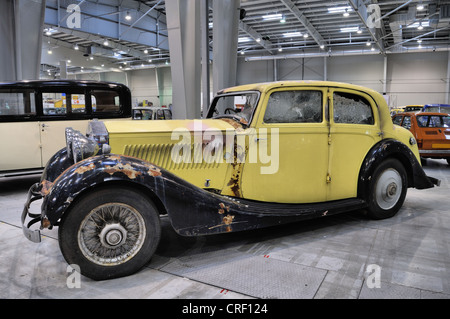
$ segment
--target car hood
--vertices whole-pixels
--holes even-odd
[[[141,133],[161,133],[165,132],[168,133],[176,131],[203,132],[207,130],[226,131],[224,130],[242,129],[241,125],[235,121],[230,119],[203,119],[201,120],[198,119],[194,120],[160,120],[148,121],[144,120],[108,121],[104,122],[109,134],[124,133],[132,134]]]

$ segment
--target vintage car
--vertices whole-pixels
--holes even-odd
[[[424,158],[446,159],[448,164],[450,164],[450,115],[445,113],[423,112],[418,113],[404,113],[396,114],[393,118],[393,123],[401,126],[411,131],[415,138],[418,144],[419,152],[420,156]]]
[[[46,163],[58,150],[65,146],[64,132],[66,127],[70,126],[81,131],[86,131],[89,121],[95,118],[100,119],[118,119],[131,118],[131,92],[125,85],[109,82],[70,80],[35,80],[0,83],[0,143],[0,177],[8,177],[22,175],[42,173]]]
[[[448,104],[428,104],[423,107],[422,112],[434,112],[450,114],[450,105]]]
[[[40,230],[58,226],[58,238],[63,256],[69,264],[77,264],[85,276],[99,280],[132,274],[148,263],[158,244],[161,232],[159,215],[166,215],[177,233],[184,236],[196,236],[254,229],[354,210],[365,210],[375,219],[389,218],[398,212],[404,201],[408,186],[419,189],[432,188],[440,181],[426,175],[421,166],[415,138],[408,130],[392,124],[388,107],[382,95],[365,87],[333,82],[289,81],[246,85],[221,90],[214,98],[204,120],[133,121],[92,121],[86,135],[71,129],[66,131],[67,147],[56,153],[48,163],[40,182],[32,186],[22,216],[23,232],[33,242],[41,241]],[[40,215],[29,210],[31,201],[43,198]],[[40,223],[40,229],[34,228],[33,223]]]

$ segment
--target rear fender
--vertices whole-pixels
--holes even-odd
[[[412,151],[404,144],[399,141],[392,139],[386,139],[377,143],[367,154],[360,171],[358,186],[358,197],[366,200],[369,193],[370,182],[374,171],[379,164],[388,158],[397,158],[404,166],[408,176],[408,187],[413,187],[419,189],[434,188],[434,179],[427,176],[426,175],[420,163]]]

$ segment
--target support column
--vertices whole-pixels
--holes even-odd
[[[205,116],[210,104],[210,78],[209,61],[210,57],[209,46],[209,0],[201,0],[201,53],[202,75],[202,98],[203,118]]]
[[[67,62],[65,61],[60,61],[60,79],[67,79]]]
[[[172,112],[175,119],[196,118],[200,118],[201,65],[200,56],[200,2],[195,0],[172,0],[166,2],[167,22],[171,63],[173,90],[172,96],[173,106]]]
[[[39,79],[43,28],[45,9],[45,0],[2,0],[2,10],[0,10],[0,55],[0,81],[14,81],[28,79]]]
[[[445,104],[449,104],[450,98],[450,51],[448,51],[448,61],[447,70],[446,87]]]
[[[213,88],[215,92],[224,88],[236,85],[237,51],[239,19],[239,12],[240,0],[221,0],[219,1],[213,1],[213,37],[214,41],[213,50]]]
[[[327,72],[328,73],[327,69],[328,65],[328,57],[326,56],[325,55],[323,60],[324,60],[323,64],[324,62],[324,73],[323,80],[326,81],[328,80],[328,76]]]
[[[387,93],[387,70],[388,58],[386,54],[384,57],[384,63],[383,80],[383,95],[386,95]]]

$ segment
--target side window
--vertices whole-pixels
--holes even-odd
[[[285,91],[275,92],[270,95],[266,110],[264,117],[264,123],[318,123],[322,122],[322,100],[322,91],[298,91]]]
[[[370,125],[374,124],[374,119],[371,106],[369,102],[363,97],[355,94],[350,93],[338,92],[334,92],[333,96],[334,114],[334,123],[357,124],[366,124]]]
[[[110,90],[93,90],[91,93],[92,109],[94,114],[97,113],[119,113],[121,105],[120,104],[120,97],[118,93],[114,91]]]
[[[397,116],[393,118],[393,124],[400,125],[402,121],[402,116]]]
[[[0,91],[0,117],[5,116],[25,116],[36,115],[35,97],[34,92],[30,91],[20,92],[13,92],[9,91]]]
[[[80,93],[75,93],[71,94],[60,92],[43,92],[42,95],[43,111],[43,115],[56,115],[79,114],[86,114],[85,103],[85,95]]]
[[[403,121],[402,126],[403,127],[407,129],[410,129],[411,125],[411,118],[409,116],[405,116]]]
[[[46,93],[42,93],[43,113],[45,115],[63,115],[67,113],[67,103],[66,94],[64,93],[58,93],[44,92]]]

